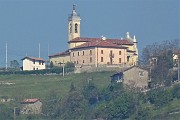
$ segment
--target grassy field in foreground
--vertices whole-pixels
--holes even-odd
[[[0,96],[7,96],[10,98],[20,97],[23,98],[41,98],[43,99],[49,92],[53,90],[58,91],[59,94],[60,92],[60,97],[62,97],[65,95],[66,95],[70,88],[71,83],[75,83],[74,84],[77,89],[81,89],[84,83],[85,85],[88,80],[88,79],[93,81],[98,88],[101,89],[104,87],[108,86],[108,85],[110,82],[110,76],[115,72],[99,72],[95,73],[84,73],[68,75],[64,77],[63,77],[59,75],[0,75],[0,82],[7,83],[7,82],[12,83],[16,83],[11,85],[4,84],[0,84]]]

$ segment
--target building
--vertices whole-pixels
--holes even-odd
[[[71,14],[68,18],[68,43],[69,49],[64,52],[62,52],[55,54],[49,56],[50,62],[54,64],[52,65],[59,66],[59,62],[60,63],[72,62],[76,64],[76,66],[93,66],[98,67],[104,65],[120,65],[124,64],[132,66],[133,65],[137,65],[138,63],[138,53],[136,37],[132,38],[131,39],[130,35],[128,31],[125,38],[117,39],[110,39],[105,37],[95,38],[81,37],[80,34],[80,23],[81,19],[79,15],[80,14],[77,14],[75,5],[73,5],[73,9]]]
[[[31,99],[25,99],[21,102],[21,106],[20,113],[23,114],[41,114],[42,110],[42,103],[39,99],[35,98]]]
[[[149,88],[148,87],[149,74],[148,70],[143,69],[137,66],[133,66],[133,67],[127,69],[121,72],[115,74],[111,76],[111,81],[114,82],[112,81],[119,82],[123,82],[125,84],[130,86],[131,87],[143,89]]]
[[[28,70],[40,70],[45,69],[45,60],[41,58],[29,57],[25,57],[22,59],[23,63],[23,68],[24,72],[26,70],[30,71]]]

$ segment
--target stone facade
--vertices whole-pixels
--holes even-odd
[[[27,99],[23,100],[23,102],[21,104],[21,108],[20,113],[23,114],[41,114],[42,110],[42,102],[38,99]]]
[[[139,67],[135,66],[133,67],[128,69],[123,72],[123,83],[128,85],[132,87],[144,89],[148,87],[148,83],[149,77],[148,71]]]

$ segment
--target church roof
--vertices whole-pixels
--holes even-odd
[[[77,46],[73,48],[70,49],[74,49],[83,48],[90,47],[104,47],[117,48],[126,49],[127,47],[122,46],[115,44],[112,43],[112,42],[105,40],[101,40],[103,39],[99,40],[96,40],[98,41],[93,40],[89,42],[87,42],[81,45]]]
[[[67,49],[66,51],[57,53],[55,54],[49,55],[49,57],[61,56],[65,55],[69,55],[70,53]]]
[[[108,39],[108,38],[105,40],[114,44],[121,45],[133,45],[133,42],[127,39]],[[82,37],[78,37],[76,38],[75,38],[68,42],[68,43],[79,42],[87,42],[98,41],[102,41],[102,38],[92,38]]]

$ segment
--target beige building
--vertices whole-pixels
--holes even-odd
[[[88,66],[86,65],[94,66],[98,67],[102,65],[110,65],[108,64],[115,65],[119,65],[123,64],[130,65],[137,65],[138,63],[138,55],[137,42],[135,36],[133,37],[135,38],[131,38],[129,33],[128,31],[125,38],[117,39],[110,39],[105,37],[95,38],[80,37],[80,20],[81,22],[80,16],[77,14],[76,9],[74,4],[73,7],[72,13],[68,18],[68,41],[69,49],[64,52],[59,53],[52,55],[49,56],[50,62],[52,62],[54,66],[59,66],[59,63],[73,62],[77,65]]]
[[[25,57],[22,59],[23,63],[23,71],[24,71],[28,70],[26,71],[33,70],[40,70],[45,69],[45,60],[41,59],[43,58],[28,57]]]
[[[65,63],[70,62],[70,52],[68,51],[64,51],[66,52],[62,52],[55,54],[49,56],[50,62],[55,66],[61,66],[61,64]]]

